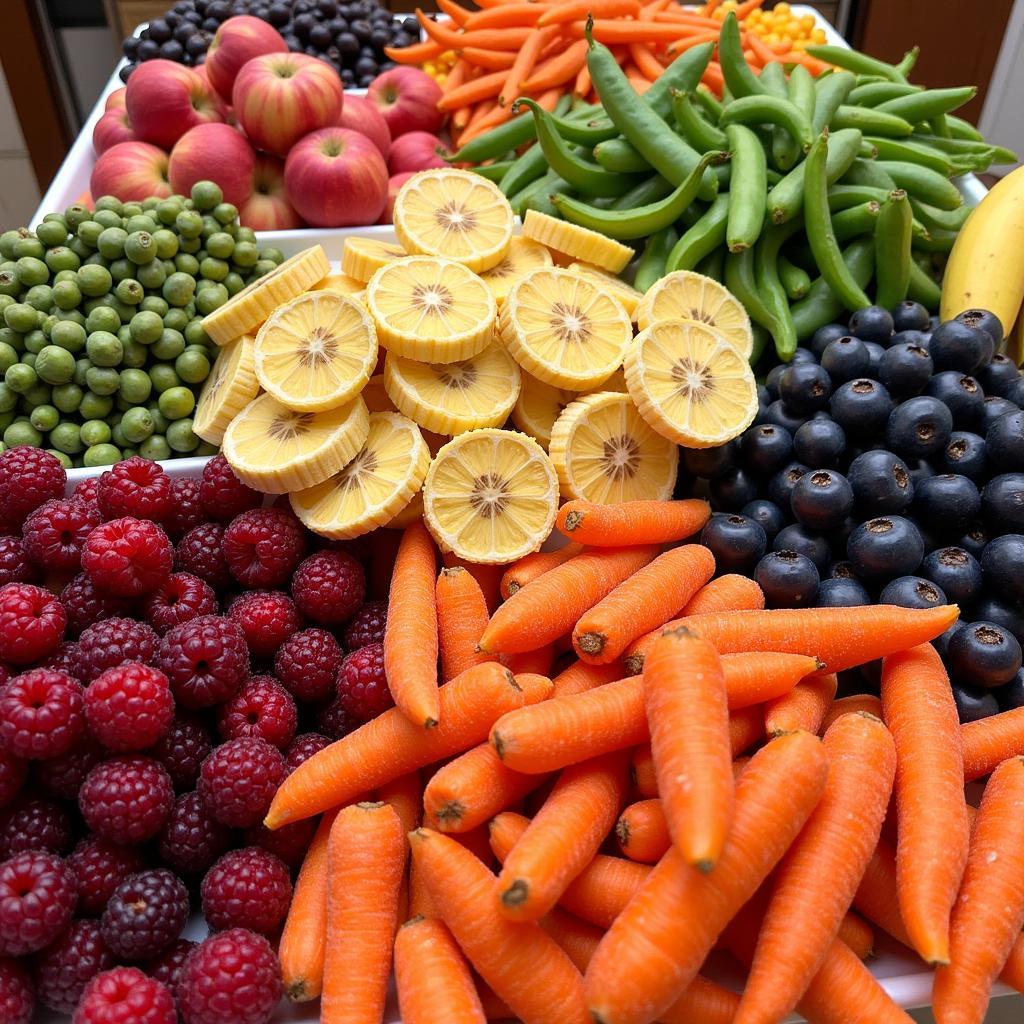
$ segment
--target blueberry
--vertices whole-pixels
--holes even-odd
[[[893,402],[887,390],[879,382],[865,378],[859,378],[842,385],[834,394],[831,401],[831,414],[849,436],[864,438],[870,437],[882,431],[892,410]]]
[[[941,589],[951,603],[967,604],[973,601],[982,588],[982,570],[977,560],[971,553],[960,547],[950,546],[931,551],[925,558],[921,567],[921,574]]]
[[[992,593],[1008,601],[1024,603],[1024,534],[1016,533],[1008,533],[994,539],[986,545],[981,557],[981,567],[986,585]]]
[[[816,604],[820,607],[852,607],[870,604],[871,600],[869,594],[859,582],[851,578],[830,578],[820,581]]]
[[[856,507],[865,515],[881,515],[897,513],[908,507],[913,499],[914,489],[910,472],[906,464],[892,453],[884,450],[873,450],[859,455],[850,465],[847,476],[854,494]]]
[[[948,407],[938,400],[929,396],[918,396],[904,402],[893,410],[886,425],[886,442],[888,448],[903,458],[909,460],[930,457],[944,448],[952,432],[952,415]]]
[[[1024,470],[1024,411],[1017,410],[999,418],[989,426],[985,436],[985,445],[989,461],[997,472],[1011,472]]]
[[[148,24],[148,38],[159,44],[161,44],[171,39],[172,33],[171,27],[166,20],[158,18],[151,20]]]
[[[939,606],[946,603],[946,596],[942,589],[929,580],[919,576],[907,575],[893,580],[882,589],[878,599],[878,604],[894,605],[902,607],[920,609]]]
[[[957,320],[944,322],[933,331],[929,350],[937,370],[953,370],[971,375],[985,362],[990,359],[993,352],[992,336],[985,330],[974,327]]]
[[[765,533],[768,543],[772,542],[775,537],[786,524],[786,516],[780,508],[767,499],[756,499],[743,507],[741,514],[760,524]]]
[[[768,484],[768,498],[780,508],[785,510],[790,508],[792,491],[798,481],[809,469],[801,463],[793,462],[772,477]]]
[[[936,475],[936,470],[925,460],[919,459],[917,460],[908,460],[907,464],[913,484],[916,490],[922,482]]]
[[[181,62],[184,55],[184,49],[181,43],[174,39],[171,39],[161,45],[160,50],[160,57],[164,59],[179,63]]]
[[[976,485],[969,478],[956,474],[939,474],[915,483],[914,508],[920,520],[937,531],[949,535],[958,535],[977,517],[981,507],[981,498]]]
[[[760,478],[770,477],[791,461],[793,452],[793,437],[787,429],[774,424],[762,424],[747,430],[740,441],[740,457],[743,468],[749,473]]]
[[[948,406],[953,416],[954,425],[959,429],[973,429],[983,419],[984,403],[984,392],[976,379],[956,371],[948,370],[935,374],[926,387],[926,394],[938,399]]]
[[[1003,417],[1019,411],[1017,406],[1005,398],[994,396],[986,396],[983,406],[981,430],[986,433],[995,422]]]
[[[1008,630],[996,623],[981,621],[975,621],[959,629],[950,640],[947,649],[947,658],[951,674],[959,680],[987,688],[997,687],[1011,680],[1021,667],[1022,659],[1021,645]]]
[[[865,341],[871,341],[886,345],[894,329],[894,319],[887,309],[877,306],[868,306],[853,313],[850,318],[849,329],[852,334]]]
[[[895,398],[903,398],[919,394],[925,389],[932,375],[933,365],[928,351],[919,345],[907,344],[897,344],[886,350],[881,357],[878,373],[879,380]]]
[[[714,507],[723,511],[737,511],[758,496],[758,489],[756,481],[741,469],[737,468],[711,480],[709,487],[711,499]]]
[[[881,360],[886,350],[883,346],[875,342],[869,341],[864,343],[869,355],[869,364],[866,376],[876,379],[878,378]]]
[[[987,332],[996,347],[1002,342],[1004,335],[1003,325],[997,316],[988,310],[980,309],[971,309],[958,314],[955,319],[972,327],[981,329]]]
[[[796,365],[819,362],[816,354],[808,348],[802,347],[798,347],[793,353],[789,361],[789,365]]]
[[[1024,377],[1022,377],[1010,385],[1003,397],[1012,402],[1020,408],[1024,408]]]
[[[736,467],[738,450],[735,443],[730,443],[716,447],[700,449],[682,449],[683,462],[686,469],[690,475],[707,479],[712,479],[723,476],[728,473]]]
[[[953,683],[952,692],[961,724],[977,721],[993,716],[999,712],[1000,707],[993,692],[965,684]]]
[[[946,472],[959,473],[979,483],[988,478],[988,464],[986,442],[981,436],[970,432],[956,431],[950,435],[950,439],[938,461],[938,465]]]
[[[830,343],[847,335],[847,328],[840,324],[832,323],[819,328],[813,335],[809,344],[810,350],[820,359],[823,353]]]
[[[779,394],[789,410],[797,414],[809,414],[826,408],[832,391],[832,383],[828,372],[816,363],[805,362],[788,366],[779,379]]]
[[[902,330],[893,334],[889,347],[905,344],[914,345],[923,348],[927,351],[930,343],[930,331],[914,330]]]
[[[909,299],[903,301],[891,311],[895,331],[915,330],[922,331],[927,330],[930,322],[928,311],[922,304]]]
[[[159,52],[159,44],[150,39],[141,39],[139,45],[137,55],[138,60],[142,62],[157,58]]]
[[[857,579],[856,574],[851,563],[845,560],[832,562],[827,569],[826,577],[830,579]]]
[[[847,556],[858,576],[870,579],[891,578],[910,574],[916,571],[924,556],[924,544],[919,529],[912,521],[900,516],[885,516],[868,520],[857,527],[850,536],[847,546]]]
[[[993,535],[1004,533],[1024,533],[1024,473],[1016,472],[1003,474],[993,477],[985,486],[982,492],[982,510],[983,518]]]
[[[977,373],[977,378],[987,395],[1006,397],[1013,385],[1021,379],[1020,371],[1012,359],[1001,353],[996,353],[988,364],[981,367]]]
[[[835,387],[853,379],[868,375],[871,359],[864,341],[850,336],[844,336],[834,341],[826,348],[821,357],[821,366],[828,374]]]
[[[715,557],[716,569],[720,572],[733,572],[746,573],[763,555],[767,546],[765,531],[759,523],[743,515],[733,514],[714,514],[704,527],[701,536],[701,543],[709,549]]]
[[[792,550],[804,555],[812,561],[820,572],[824,572],[832,557],[832,548],[825,537],[799,524],[792,524],[779,531],[772,543],[773,550]]]
[[[791,509],[797,520],[804,525],[817,530],[830,530],[840,525],[852,510],[854,502],[853,491],[846,477],[835,471],[824,469],[815,469],[804,474],[794,487],[791,498]]]
[[[972,523],[957,542],[957,546],[961,547],[980,560],[985,547],[989,541],[988,533],[980,523]]]
[[[994,695],[998,702],[1001,711],[1013,710],[1020,707],[1024,707],[1024,669],[1022,669],[1008,682],[990,692]]]
[[[813,605],[818,592],[820,581],[819,573],[813,562],[803,554],[789,550],[770,552],[758,562],[753,577],[765,594],[766,606],[770,608],[789,608]]]
[[[780,398],[770,404],[765,412],[762,422],[767,423],[772,423],[785,428],[793,435],[807,420],[807,417],[798,415],[788,408]]]
[[[765,386],[772,400],[777,399],[780,395],[779,385],[782,377],[785,372],[789,368],[787,364],[778,364],[769,371],[765,378]]]
[[[844,452],[846,443],[845,433],[839,425],[829,418],[815,418],[802,425],[794,437],[793,451],[796,458],[811,468],[822,468],[835,466]]]
[[[1024,646],[1024,606],[1002,600],[995,596],[986,593],[975,605],[972,610],[972,616],[977,619],[996,623],[1008,630]]]

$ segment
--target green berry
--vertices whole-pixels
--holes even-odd
[[[230,225],[234,223],[238,216],[239,211],[235,205],[227,202],[222,202],[215,207],[212,212],[215,219],[222,225]]]
[[[135,278],[136,270],[135,265],[126,259],[122,258],[111,262],[109,269],[111,273],[112,280],[119,283],[122,281]]]
[[[109,396],[118,390],[119,383],[119,374],[117,370],[111,367],[95,366],[95,365],[86,370],[86,385],[96,394],[102,396]]]
[[[60,420],[59,411],[52,405],[44,404],[35,407],[30,414],[30,422],[35,428],[43,433],[48,433],[56,427]]]
[[[40,379],[51,385],[61,385],[69,383],[73,379],[75,364],[74,357],[70,351],[56,345],[47,345],[39,353],[36,362],[35,370]]]
[[[66,209],[64,213],[64,219],[67,226],[70,231],[76,231],[79,225],[91,217],[91,211],[86,207],[80,204],[73,204]]]
[[[19,360],[19,354],[13,347],[5,342],[0,342],[0,375],[4,374],[9,367],[16,364]]]
[[[200,346],[190,346],[178,356],[175,362],[175,369],[181,379],[189,384],[199,384],[206,380],[211,370],[211,365],[204,348]]]
[[[6,413],[16,408],[19,398],[18,394],[4,381],[0,379],[0,413]]]
[[[40,448],[43,439],[42,435],[27,419],[13,421],[3,433],[3,441],[9,447],[15,447],[21,445],[27,445]]]
[[[215,182],[203,180],[196,183],[192,186],[190,196],[197,209],[202,211],[211,210],[224,202],[222,190]]]
[[[260,258],[272,262],[276,265],[283,263],[285,259],[283,252],[279,249],[275,247],[265,247],[260,252]]]
[[[193,255],[183,252],[179,252],[174,259],[175,267],[177,271],[194,278],[199,272],[199,262]]]
[[[37,321],[37,310],[25,303],[16,303],[4,309],[4,317],[6,325],[12,329],[24,334],[35,328]]]
[[[210,281],[223,282],[230,272],[230,265],[225,261],[208,256],[200,262],[200,271],[203,277]]]
[[[157,258],[164,260],[171,259],[177,254],[179,247],[179,243],[178,236],[172,231],[166,228],[162,228],[153,233],[153,237],[156,243],[157,251]]]
[[[173,366],[167,363],[156,363],[150,367],[149,372],[153,387],[160,394],[170,389],[180,386],[181,382]]]
[[[132,339],[140,344],[147,345],[155,343],[161,336],[163,329],[163,322],[160,316],[155,312],[143,310],[135,314],[129,325]]]
[[[50,270],[42,259],[30,256],[26,256],[18,259],[15,272],[20,283],[26,288],[45,283],[49,280]]]
[[[120,227],[122,220],[121,215],[111,210],[99,210],[93,215],[93,220],[101,225],[104,230],[114,227]]]
[[[37,374],[31,365],[23,361],[10,366],[5,372],[4,381],[11,390],[20,395],[26,393],[37,384],[38,380]]]
[[[155,433],[160,434],[165,434],[170,421],[160,412],[158,402],[154,401],[147,404],[147,410],[152,417],[155,427]]]
[[[175,230],[183,239],[190,240],[198,239],[202,233],[203,227],[202,215],[195,211],[184,210],[176,216],[175,225]]]
[[[15,297],[19,295],[22,290],[22,286],[15,272],[11,270],[5,270],[0,273],[0,293],[10,297]]]
[[[86,352],[95,367],[115,367],[120,365],[123,355],[123,347],[119,338],[113,333],[106,331],[96,331],[89,335],[86,346]]]
[[[145,290],[138,280],[131,278],[126,278],[119,282],[115,291],[117,298],[123,303],[130,306],[137,306],[142,302],[145,297]]]
[[[164,461],[170,459],[172,452],[164,436],[159,434],[155,434],[142,441],[139,445],[139,454],[143,457],[155,461]]]
[[[92,297],[102,296],[109,292],[113,283],[112,276],[107,268],[95,264],[88,264],[81,267],[77,273],[77,280],[79,288],[84,295]]]
[[[226,303],[230,297],[227,288],[222,284],[217,283],[209,286],[199,291],[196,296],[196,306],[198,312],[207,315]]]
[[[46,265],[52,273],[56,274],[64,270],[73,271],[77,270],[81,264],[81,259],[73,250],[62,245],[47,251],[45,258]]]
[[[48,313],[53,305],[52,288],[46,284],[38,284],[29,288],[25,297],[25,302],[30,305],[38,311]]]
[[[124,249],[126,257],[137,265],[147,264],[157,257],[157,241],[149,231],[137,230],[129,234],[126,239]]]
[[[182,334],[190,321],[190,317],[183,307],[172,307],[163,318],[165,328],[181,332]]]
[[[79,424],[64,421],[57,424],[51,429],[49,440],[52,446],[61,452],[71,455],[77,454],[83,450]]]
[[[157,230],[159,226],[156,220],[147,214],[141,214],[132,216],[124,221],[123,228],[130,234],[140,232],[151,234]]]
[[[199,444],[201,439],[195,434],[193,428],[194,424],[192,418],[183,418],[171,423],[167,429],[166,440],[172,450],[181,453],[193,452]]]
[[[104,195],[95,200],[94,206],[96,211],[109,211],[121,216],[123,208],[121,202],[117,197],[110,195]]]
[[[138,406],[125,411],[120,424],[121,430],[127,440],[132,444],[139,444],[153,435],[155,428],[153,417],[145,407]]]
[[[120,419],[110,427],[110,441],[123,451],[129,442],[121,427]]]
[[[169,225],[173,225],[177,216],[183,209],[183,205],[180,199],[173,197],[162,200],[156,208],[157,218],[161,224]]]
[[[140,305],[140,310],[156,313],[161,319],[168,313],[169,305],[162,297],[155,295],[148,295]]]
[[[102,232],[97,241],[97,248],[100,254],[109,260],[117,260],[123,257],[125,253],[125,246],[128,235],[126,231],[119,226],[109,227]]]
[[[147,348],[132,340],[126,328],[122,328],[117,334],[122,344],[123,352],[121,366],[127,368],[139,368],[144,367],[149,357]],[[122,338],[122,331],[126,336]]]
[[[115,333],[121,326],[121,319],[116,311],[108,306],[96,306],[88,315],[86,321],[86,330],[90,333],[101,331]]]
[[[55,284],[52,291],[54,303],[60,310],[68,311],[76,308],[81,302],[81,292],[76,281],[64,280]]]
[[[88,447],[109,442],[112,436],[111,427],[103,420],[92,419],[81,424],[80,433],[82,443]]]
[[[137,271],[138,280],[149,290],[157,290],[161,288],[167,276],[167,273],[162,261],[154,260],[139,267]]]
[[[198,345],[210,347],[212,344],[202,325],[202,319],[197,318],[190,321],[184,332],[186,341],[190,345]]]
[[[195,396],[189,388],[182,386],[177,386],[164,391],[159,396],[158,405],[160,410],[168,420],[178,420],[191,415],[195,407]]]
[[[66,243],[68,236],[67,228],[62,220],[45,220],[36,229],[36,236],[45,247],[50,248],[62,246]]]
[[[52,344],[66,350],[70,353],[77,353],[85,346],[87,335],[86,329],[73,320],[60,320],[51,328],[50,339]]]
[[[210,237],[207,241],[206,246],[208,254],[213,257],[222,260],[226,260],[231,258],[235,248],[235,240],[227,232],[217,232]]]
[[[187,255],[196,255],[202,251],[202,240],[197,236],[196,238],[183,238],[180,244],[180,253]]]
[[[121,460],[121,452],[113,445],[104,443],[88,448],[85,452],[83,458],[83,465],[90,468],[102,466],[113,465]]]
[[[85,419],[102,419],[110,415],[113,408],[113,399],[109,396],[89,391],[83,395],[79,408],[80,415]]]
[[[25,353],[37,354],[43,350],[47,345],[47,339],[45,333],[39,329],[34,329],[24,336]]]
[[[185,348],[185,338],[179,331],[164,329],[159,340],[151,346],[151,350],[154,358],[166,361],[175,359],[182,354]]]
[[[278,264],[272,260],[261,258],[254,266],[249,280],[257,279],[275,270]]]
[[[103,225],[93,219],[82,222],[79,226],[76,233],[78,239],[91,249],[96,249],[99,237],[102,233],[104,229]]]
[[[77,411],[81,403],[83,396],[82,388],[72,382],[53,387],[52,398],[53,404],[63,413],[69,414]]]

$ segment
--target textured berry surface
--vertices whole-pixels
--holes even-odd
[[[374,643],[358,649],[345,657],[338,675],[337,686],[338,699],[349,716],[357,722],[366,722],[394,706],[394,700],[388,687],[384,666],[384,649],[382,643]]]
[[[41,1004],[61,1013],[71,1014],[89,982],[97,975],[114,967],[114,956],[104,943],[98,923],[91,920],[78,920],[36,957],[34,975],[37,997]]]
[[[361,564],[352,556],[340,551],[324,550],[311,555],[300,564],[292,579],[292,593],[299,610],[313,621],[328,625],[339,625],[351,618],[363,604],[366,591],[365,573]]]
[[[141,750],[154,744],[167,732],[174,714],[174,703],[166,676],[157,669],[137,663],[128,663],[107,670],[90,683],[85,693],[85,715],[90,731],[107,749],[116,752],[128,752]]]
[[[305,542],[303,530],[295,516],[279,509],[262,508],[250,510],[235,517],[225,530],[222,542],[223,554],[232,575],[237,581],[250,588],[271,588],[280,586],[286,582],[304,554]]]
[[[331,739],[321,734],[312,731],[296,736],[285,752],[285,764],[286,772],[290,773],[316,753],[330,745]]]
[[[180,711],[174,716],[166,735],[148,752],[164,765],[176,789],[180,791],[194,787],[203,761],[212,749],[212,740],[210,732],[202,718],[196,715]]]
[[[175,569],[195,575],[211,585],[218,592],[231,585],[233,580],[222,550],[223,526],[217,523],[204,523],[188,531],[177,543],[174,562]]]
[[[110,759],[100,764],[89,773],[79,793],[79,808],[87,824],[97,834],[114,842],[128,844],[141,842],[154,836],[160,831],[170,812],[174,798],[172,782],[162,764],[151,758],[138,755],[130,755]]]
[[[223,743],[204,761],[199,778],[198,791],[204,807],[217,820],[232,827],[248,827],[262,820],[285,773],[282,754],[265,740],[254,738],[241,738]]]
[[[275,672],[278,678],[294,697],[303,702],[317,703],[328,699],[334,694],[337,675],[343,659],[343,651],[335,638],[329,631],[319,628],[309,628],[296,633],[283,643],[275,657]]]
[[[99,589],[118,596],[137,597],[153,590],[171,574],[173,555],[173,548],[165,532],[155,523],[130,517],[125,517],[104,523],[92,531],[87,539],[82,552],[82,567]]]
[[[143,600],[143,613],[151,626],[162,636],[178,625],[204,615],[215,615],[218,610],[217,594],[207,582],[190,573],[180,572],[173,574]]]
[[[144,868],[144,860],[141,851],[135,847],[120,845],[94,835],[90,835],[81,840],[69,856],[66,862],[75,879],[78,895],[78,912],[83,915],[99,916],[120,883],[130,875]]]
[[[351,652],[375,643],[383,643],[387,617],[387,601],[367,601],[356,613],[345,629],[344,636],[345,647]]]
[[[333,740],[342,739],[355,725],[339,698],[335,697],[334,699],[317,709],[315,723],[319,732]]]
[[[32,984],[28,974],[21,962],[14,959],[0,957],[0,1019],[7,1024],[31,1024],[35,1003]]]
[[[144,966],[146,973],[168,987],[173,992],[185,961],[192,950],[197,947],[197,943],[187,939],[178,939],[161,955],[148,961]]]
[[[28,766],[26,762],[12,753],[0,743],[0,807],[6,807],[17,797],[21,790],[28,773]]]
[[[274,830],[267,829],[263,824],[257,824],[246,831],[245,838],[247,845],[259,847],[276,856],[291,868],[300,867],[312,841],[317,825],[316,817],[299,820]]]
[[[63,672],[80,682],[80,676],[82,672],[80,647],[75,641],[62,641],[51,654],[36,666],[53,670]]]
[[[78,793],[87,773],[106,756],[103,748],[93,736],[86,731],[78,740],[71,749],[64,754],[38,763],[36,769],[36,779],[45,791],[56,798],[63,800],[77,801]]]
[[[95,977],[87,987],[72,1019],[72,1024],[157,1024],[176,1024],[177,1018],[173,996],[166,986],[134,967],[118,967]]]
[[[294,737],[297,724],[297,710],[293,698],[277,680],[268,675],[259,675],[248,678],[239,693],[219,709],[218,720],[218,730],[224,741],[248,736],[261,738],[280,749],[284,749]]]
[[[302,619],[291,597],[281,591],[251,591],[241,595],[231,602],[228,612],[229,616],[240,625],[244,633],[251,652],[258,657],[271,658],[285,641],[302,627]]]
[[[0,955],[18,956],[36,952],[48,945],[70,924],[76,903],[77,891],[70,869],[55,855],[37,850],[20,854],[0,864]]]
[[[66,482],[66,472],[56,457],[40,449],[28,446],[16,446],[0,454],[0,517],[9,529],[19,527],[27,515],[46,501],[63,496]]]
[[[89,626],[102,620],[129,615],[131,608],[131,603],[129,599],[107,594],[98,590],[90,577],[84,573],[79,573],[68,582],[60,593],[60,600],[64,607],[67,617],[67,630],[70,635],[77,636]]]
[[[148,624],[124,617],[104,619],[84,630],[79,640],[79,647],[82,667],[80,672],[87,684],[109,669],[129,662],[144,664],[151,663],[155,657],[159,640],[155,632]]]
[[[81,685],[67,674],[47,669],[33,669],[10,680],[0,693],[0,742],[15,756],[30,759],[43,759],[60,756],[72,748],[84,731],[83,694]]]
[[[163,520],[162,524],[170,537],[176,540],[195,527],[206,521],[200,498],[200,481],[189,476],[171,480],[172,509]]]
[[[238,515],[250,509],[258,508],[262,503],[262,495],[239,480],[223,455],[216,455],[205,465],[200,485],[200,500],[203,511],[209,519],[224,522],[228,522]]]
[[[72,492],[72,497],[78,500],[98,508],[98,499],[99,477],[94,476],[84,478],[77,483]]]
[[[272,934],[282,922],[288,910],[292,889],[289,870],[285,863],[271,853],[259,847],[247,847],[224,854],[205,875],[201,887],[202,908],[204,916],[212,928],[219,930],[238,927],[268,935]]]
[[[42,660],[54,651],[63,638],[67,618],[62,603],[47,590],[28,583],[11,583],[0,587],[0,660],[22,665]]]
[[[31,513],[24,522],[22,536],[25,551],[33,563],[46,572],[72,572],[79,568],[82,547],[92,529],[100,523],[100,516],[93,507],[73,499],[60,498],[50,500]]]
[[[97,492],[97,502],[102,516],[109,520],[127,516],[159,522],[167,518],[174,508],[171,480],[163,468],[156,463],[138,456],[133,456],[117,464],[101,475]]]
[[[35,582],[38,576],[38,570],[30,560],[21,538],[14,535],[0,536],[0,585],[21,582]]]
[[[163,952],[178,938],[188,919],[190,906],[187,888],[170,870],[159,868],[141,871],[128,877],[117,887],[100,920],[100,930],[106,945],[118,957],[131,961],[147,959]]]
[[[197,793],[189,792],[178,797],[159,838],[159,851],[161,859],[173,869],[186,876],[200,875],[208,869],[218,857],[231,846],[232,834],[228,827],[212,818],[205,810]]]
[[[39,850],[56,854],[64,854],[70,849],[72,837],[72,824],[68,815],[60,805],[52,801],[27,796],[20,799],[0,813],[0,860],[5,860],[19,853],[34,850]]]
[[[195,709],[213,706],[225,702],[238,692],[249,671],[249,653],[241,627],[225,616],[202,616],[171,629],[161,640],[156,663],[168,678],[175,698],[185,708]]]

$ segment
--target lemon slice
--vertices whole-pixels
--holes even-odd
[[[193,429],[196,434],[210,443],[219,444],[229,423],[260,391],[254,368],[254,338],[250,335],[242,335],[224,347],[219,353],[201,392],[195,411]]]
[[[352,459],[366,440],[369,428],[366,404],[358,397],[343,406],[321,413],[301,412],[288,409],[272,395],[264,394],[246,407],[231,423],[224,434],[222,452],[238,477],[246,484],[265,493],[285,493],[309,488],[329,478]]]
[[[204,318],[202,325],[207,335],[218,345],[224,345],[240,335],[254,331],[278,306],[306,291],[330,273],[330,263],[321,245],[315,245],[286,260],[275,269],[245,287],[222,306]]]
[[[449,168],[420,171],[404,184],[396,197],[393,214],[394,228],[399,240],[408,252],[445,257],[463,264],[473,271],[485,271],[499,264],[509,250],[513,226],[513,213],[508,201],[495,184],[472,172]]]
[[[657,322],[639,334],[625,359],[624,368],[629,392],[647,422],[662,435],[686,447],[699,448],[718,446],[741,434],[753,420],[758,406],[756,383],[746,356],[718,330],[689,320]]]
[[[423,520],[423,502],[422,489],[415,494],[410,502],[384,526],[388,529],[403,529],[415,522]]]
[[[717,329],[748,359],[753,350],[753,336],[749,317],[743,305],[730,292],[714,279],[692,271],[676,271],[659,279],[644,296],[636,312],[636,322],[642,331],[653,323],[668,320],[691,320]]]
[[[552,426],[565,407],[575,398],[574,391],[557,388],[543,382],[523,371],[520,393],[511,414],[512,421],[519,430],[532,437],[547,450],[550,442]]]
[[[376,364],[378,348],[375,327],[364,307],[350,296],[326,291],[315,291],[306,293],[278,308],[260,328],[255,340],[255,371],[262,388],[290,408],[300,411],[322,411],[345,403],[357,395],[369,379]]]
[[[429,468],[423,490],[424,522],[443,551],[451,551],[470,562],[489,564],[508,563],[539,549],[550,532],[558,505],[558,482],[551,460],[536,442],[520,433],[498,429],[482,429],[461,434],[442,447]]]
[[[642,293],[617,277],[598,268],[584,263],[572,262],[566,269],[573,273],[579,274],[589,279],[597,282],[599,287],[611,294],[618,300],[634,322],[636,310],[643,297]]]
[[[629,395],[616,392],[597,392],[582,397],[568,405],[553,426],[549,451],[559,477],[562,492],[566,497],[602,503],[616,503],[647,499],[665,500],[672,496],[678,469],[678,450],[674,444],[653,430],[643,418]]]
[[[343,274],[333,274],[326,277],[309,290],[318,291],[324,290],[356,296],[365,289],[365,281]]]
[[[558,252],[567,257],[563,262],[581,261],[615,274],[620,273],[635,256],[633,249],[590,229],[575,225],[534,210],[529,210],[523,222],[522,234],[556,251],[553,255],[555,262],[559,262]]]
[[[524,369],[538,379],[555,387],[580,391],[597,386],[619,367],[633,336],[631,321],[621,304],[592,280],[560,268],[542,268],[531,272],[514,284],[502,307],[499,322],[502,339],[511,354]]]
[[[478,276],[459,263],[437,257],[413,256],[394,261],[375,273],[367,286],[367,302],[381,342],[389,351],[401,356],[425,362],[452,362],[469,358],[484,349],[493,340],[496,304],[491,292]]]
[[[511,240],[509,249],[502,261],[489,270],[481,272],[480,276],[491,290],[499,304],[506,298],[509,290],[515,282],[531,270],[552,265],[552,258],[548,248],[530,239],[515,235]]]
[[[337,473],[321,484],[290,495],[290,503],[298,518],[313,532],[332,539],[343,540],[359,536],[386,524],[405,508],[420,489],[430,463],[430,453],[417,425],[400,413],[382,412],[370,414],[368,436],[357,454]]]
[[[341,266],[343,274],[365,285],[376,271],[397,259],[407,255],[406,251],[399,245],[370,238],[350,236],[345,239],[342,253]]]

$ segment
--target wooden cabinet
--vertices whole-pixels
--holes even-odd
[[[119,40],[132,34],[138,25],[163,15],[173,4],[173,0],[104,0],[108,15],[108,21]]]

